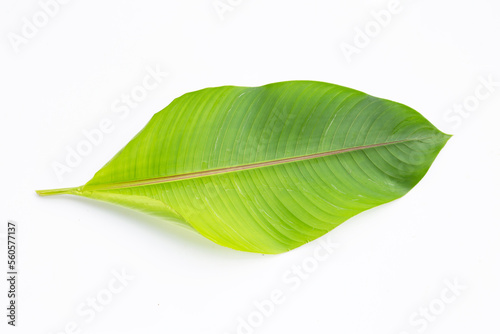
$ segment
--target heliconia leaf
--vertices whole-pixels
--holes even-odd
[[[420,181],[450,136],[441,132],[420,114],[407,106],[337,85],[311,81],[289,81],[254,87],[227,86],[200,90],[183,95],[153,117],[147,125],[86,184],[80,187],[38,191],[39,195],[72,194],[119,204],[172,220],[181,221],[215,243],[242,251],[265,253],[281,253],[302,245],[321,236],[356,214],[403,196]]]

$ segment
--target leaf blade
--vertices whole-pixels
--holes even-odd
[[[252,252],[279,253],[297,247],[322,235],[360,212],[403,196],[422,178],[449,137],[438,130],[420,114],[409,107],[337,85],[308,81],[276,83],[260,87],[218,87],[185,94],[155,115],[142,131],[86,184],[77,190],[76,194],[119,204],[162,216],[182,220],[206,237],[224,246]]]

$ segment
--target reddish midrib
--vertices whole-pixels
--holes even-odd
[[[265,162],[254,163],[238,166],[227,167],[223,168],[197,172],[160,177],[155,178],[108,184],[84,186],[82,190],[86,191],[116,189],[143,186],[170,182],[201,177],[226,173],[245,170],[265,167],[288,163],[318,158],[354,151],[395,144],[405,142],[426,139],[424,138],[415,138],[409,139],[375,144],[360,146],[325,152],[295,157],[279,159]]]

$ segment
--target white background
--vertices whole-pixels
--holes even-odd
[[[381,28],[372,13],[393,8],[389,1],[363,1],[221,0],[233,10],[217,14],[212,0],[174,1],[77,1],[67,1],[45,22],[39,1],[3,0],[0,6],[1,164],[1,268],[6,268],[5,234],[8,218],[19,222],[19,302],[18,327],[6,326],[7,281],[1,278],[1,333],[329,333],[375,333],[386,334],[499,332],[500,294],[500,190],[500,137],[498,133],[500,98],[499,2],[494,0],[460,1],[402,0]],[[151,116],[180,94],[205,87],[231,84],[251,86],[292,79],[319,80],[343,85],[412,106],[445,132],[454,134],[424,179],[404,198],[360,214],[327,235],[336,245],[335,250],[315,267],[314,251],[325,252],[318,240],[281,256],[269,256],[239,252],[219,246],[182,228],[126,209],[69,196],[41,198],[33,190],[82,185],[144,126]],[[64,162],[69,151],[86,140],[83,132],[95,129],[107,118],[114,127],[71,171],[58,178],[52,166]],[[112,112],[115,103],[141,85],[150,68],[170,73],[126,115]],[[77,308],[98,295],[109,303],[93,317],[77,313]],[[284,293],[283,300],[264,316],[255,306],[276,290]],[[117,270],[134,276],[120,292],[111,295],[106,291]],[[292,266],[306,266],[309,271],[298,287],[290,282]],[[341,50],[349,44],[358,51],[349,58]],[[36,17],[39,27],[31,31],[25,26]],[[364,40],[358,31],[368,29],[371,36]],[[448,284],[459,284],[458,291],[449,290]],[[493,80],[496,84],[485,87],[484,80]],[[241,321],[254,323],[246,328]]]

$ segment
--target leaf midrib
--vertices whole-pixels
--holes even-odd
[[[423,138],[414,138],[395,141],[353,147],[319,153],[310,154],[296,157],[284,158],[262,162],[247,164],[238,166],[234,166],[196,172],[145,179],[113,183],[94,185],[87,185],[80,187],[80,191],[111,190],[159,184],[216,175],[240,171],[266,167],[307,160],[310,160],[333,155],[349,152],[396,144],[413,141],[418,141],[430,138],[431,137],[425,137]]]

